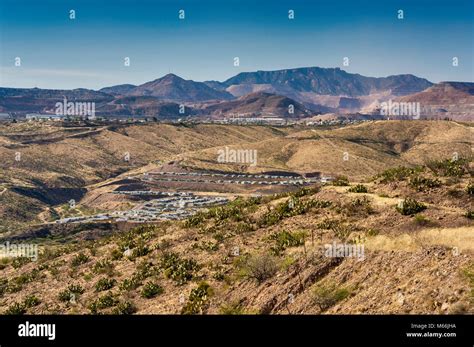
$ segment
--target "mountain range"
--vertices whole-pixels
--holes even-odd
[[[385,77],[368,77],[347,72],[338,68],[307,67],[272,71],[243,72],[222,82],[216,81],[198,82],[184,79],[172,73],[141,85],[125,84],[106,87],[97,91],[86,89],[65,90],[5,88],[0,88],[0,112],[8,112],[16,114],[54,112],[54,104],[66,98],[71,101],[87,101],[96,102],[96,115],[109,116],[115,115],[126,116],[145,115],[165,119],[187,116],[232,116],[237,115],[254,116],[269,115],[282,117],[301,118],[323,113],[375,113],[380,103],[389,100],[404,102],[420,102],[425,113],[421,116],[435,118],[472,119],[474,111],[473,90],[474,83],[460,82],[445,82],[434,84],[427,80],[410,74],[396,75]],[[295,113],[288,112],[290,104],[294,107]],[[183,105],[186,112],[179,112]]]

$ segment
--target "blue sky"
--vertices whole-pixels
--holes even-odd
[[[97,89],[106,86],[125,83],[138,84],[158,78],[169,72],[194,81],[224,80],[242,71],[269,70],[308,66],[339,67],[347,71],[375,77],[409,73],[437,82],[444,80],[474,81],[474,0],[387,0],[383,1],[305,0],[249,0],[133,0],[106,1],[94,0],[0,0],[0,86],[7,87],[72,88],[80,87]],[[76,20],[69,20],[69,9],[76,10]],[[184,8],[186,19],[180,21],[177,12]],[[399,9],[404,10],[404,20],[399,20],[396,14]],[[288,20],[289,9],[295,10],[295,20]],[[452,67],[452,57],[458,57],[460,66]],[[240,57],[240,67],[233,66],[233,57]],[[21,57],[21,67],[14,67],[15,57]],[[130,57],[130,67],[124,67],[124,57]],[[342,66],[344,56],[349,58],[349,66]]]

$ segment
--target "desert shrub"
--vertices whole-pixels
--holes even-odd
[[[151,250],[150,250],[148,246],[146,246],[143,242],[139,242],[133,250],[131,256],[128,258],[132,259],[136,259],[135,258],[144,256],[150,253]]]
[[[95,288],[96,292],[98,292],[108,290],[114,287],[116,283],[116,280],[114,279],[102,278],[96,283]]]
[[[115,296],[110,292],[108,292],[91,303],[88,308],[91,312],[91,313],[95,314],[100,310],[115,306],[119,303],[119,302]]]
[[[125,279],[123,281],[120,285],[120,289],[124,291],[128,291],[133,290],[137,288],[142,285],[142,282],[140,278],[136,276],[132,276],[131,278]]]
[[[331,206],[332,204],[332,202],[327,200],[317,200],[315,199],[310,201],[310,205],[313,207],[322,208],[326,208]]]
[[[403,215],[413,215],[426,209],[426,205],[411,198],[407,198],[402,201],[396,206],[397,211]]]
[[[41,303],[40,299],[33,295],[30,295],[26,297],[23,302],[23,306],[26,308],[30,308],[38,305]]]
[[[348,192],[357,193],[367,193],[368,191],[367,187],[361,184],[356,184],[358,185],[353,186],[348,189]]]
[[[205,220],[205,216],[204,212],[199,212],[197,213],[185,220],[184,225],[187,228],[196,227],[202,224]]]
[[[342,204],[340,208],[337,209],[338,212],[344,214],[348,216],[363,216],[374,213],[374,209],[372,207],[371,200],[366,196],[358,197],[347,202]]]
[[[141,278],[141,279],[145,279],[148,277],[158,274],[159,270],[151,262],[147,261],[143,261],[137,265],[135,275]]]
[[[343,288],[339,288],[334,284],[318,284],[313,288],[312,295],[313,302],[319,307],[322,312],[333,306],[340,301],[344,300],[346,298],[350,295],[350,290]]]
[[[410,187],[418,191],[424,191],[430,188],[433,188],[441,186],[441,181],[437,179],[432,179],[424,177],[417,175],[410,177],[409,182]]]
[[[242,234],[254,231],[253,225],[252,224],[248,222],[243,221],[236,224],[235,223],[234,229],[237,234]]]
[[[175,281],[177,284],[181,285],[185,283],[193,278],[195,272],[199,270],[199,265],[194,260],[190,259],[182,259],[178,254],[174,253],[164,253],[160,261],[160,267],[164,272],[165,277],[169,278]]]
[[[31,259],[27,257],[15,257],[11,263],[11,264],[13,268],[18,269],[31,262]]]
[[[112,276],[114,272],[114,268],[115,266],[112,262],[107,259],[105,259],[95,263],[94,267],[93,267],[92,271],[97,274],[106,274],[110,276]]]
[[[320,187],[318,186],[314,186],[316,187],[304,187],[293,193],[291,195],[295,197],[302,197],[315,194],[319,192],[320,191]]]
[[[338,176],[332,181],[332,185],[335,186],[349,186],[350,183],[349,182],[348,178],[345,176]]]
[[[13,293],[18,292],[22,290],[24,285],[28,283],[30,283],[34,281],[40,277],[40,271],[36,268],[31,271],[27,273],[25,273],[13,278],[8,282],[8,286],[6,290],[10,293]]]
[[[384,171],[376,176],[375,179],[379,179],[381,183],[387,183],[391,182],[402,181],[406,179],[412,175],[417,174],[423,171],[423,167],[418,166],[411,168],[405,167],[401,167],[391,168]]]
[[[467,218],[472,220],[473,218],[474,220],[474,210],[469,210],[463,215]]]
[[[450,160],[450,159],[434,161],[430,161],[426,166],[434,173],[439,176],[450,177],[462,177],[468,170],[468,160],[461,158],[457,160]]]
[[[283,219],[286,218],[306,213],[310,208],[314,207],[318,207],[322,206],[327,207],[327,203],[317,200],[311,200],[303,201],[297,197],[290,197],[288,200],[278,204],[273,210],[268,210],[262,217],[258,222],[259,227],[264,227],[271,226],[276,224]]]
[[[225,274],[222,270],[223,269],[220,269],[216,270],[212,277],[214,279],[219,282],[224,281],[225,277],[226,279]]]
[[[272,256],[268,254],[263,254],[261,255],[254,255],[247,258],[244,264],[244,273],[248,278],[257,280],[257,282],[261,283],[268,279],[272,277],[277,273],[278,269],[278,265],[276,259]]]
[[[136,289],[142,285],[142,281],[149,277],[158,273],[158,269],[149,262],[144,261],[137,265],[136,270],[130,278],[126,279],[121,283],[120,288],[121,290],[128,291]]]
[[[83,253],[82,252],[73,257],[71,264],[73,267],[77,267],[78,266],[86,263],[89,261],[89,257]]]
[[[205,241],[201,241],[201,243],[194,243],[192,246],[192,248],[210,252],[214,252],[218,250],[219,248],[219,243],[217,242],[207,241],[203,240]]]
[[[158,295],[163,293],[163,288],[157,284],[156,284],[152,282],[147,282],[143,287],[141,292],[141,296],[145,298],[152,298]]]
[[[64,302],[68,302],[74,298],[84,293],[84,288],[79,285],[70,284],[65,290],[64,290],[59,293],[58,297],[60,301]]]
[[[466,188],[466,192],[470,195],[474,195],[474,181],[470,181],[467,186]]]
[[[227,220],[239,221],[243,220],[243,208],[237,204],[229,203],[229,204],[222,206],[215,207],[210,209],[207,214],[207,218],[214,218],[217,222],[221,222]]]
[[[123,251],[122,251],[118,248],[114,248],[110,253],[112,260],[118,260],[122,258],[123,256]]]
[[[181,314],[189,315],[192,314],[200,314],[205,312],[207,308],[209,299],[213,294],[213,290],[209,284],[205,282],[201,282],[197,288],[192,289],[187,302],[181,311]]]
[[[119,302],[113,311],[113,314],[118,315],[130,315],[136,312],[138,310],[137,309],[133,303],[129,301],[124,301],[126,302]]]
[[[274,241],[275,245],[271,247],[271,252],[275,255],[280,255],[286,248],[291,247],[295,247],[303,245],[306,234],[303,232],[298,232],[280,231],[282,232],[277,232],[271,235],[270,239]]]
[[[8,309],[3,313],[6,315],[22,315],[26,313],[26,309],[23,304],[19,303],[14,303],[8,307]]]

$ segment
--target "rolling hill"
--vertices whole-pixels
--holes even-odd
[[[205,114],[209,114],[217,116],[231,116],[229,115],[252,116],[257,117],[262,115],[269,116],[269,115],[286,118],[301,118],[311,116],[311,111],[307,110],[303,105],[287,97],[268,93],[258,92],[245,95],[235,100],[227,101],[216,103],[206,106],[203,110]]]
[[[401,97],[395,100],[401,102],[415,102],[420,103],[421,109],[422,117],[436,118],[440,119],[449,118],[461,121],[470,121],[474,120],[474,83],[462,82],[441,82],[421,92]]]

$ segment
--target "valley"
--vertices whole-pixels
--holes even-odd
[[[11,314],[26,298],[37,297],[39,304],[23,310],[28,313],[213,314],[472,313],[473,201],[472,124],[446,121],[399,121],[391,120],[330,127],[286,126],[279,127],[206,124],[140,124],[63,126],[54,122],[6,124],[0,133],[0,150],[2,154],[1,187],[2,242],[33,243],[39,245],[39,260],[2,258],[0,273],[0,304]],[[218,159],[223,150],[256,151],[256,162]],[[329,247],[354,247],[354,256],[340,256]],[[195,304],[194,294],[198,291],[208,293]],[[14,161],[18,151],[22,160]]]

